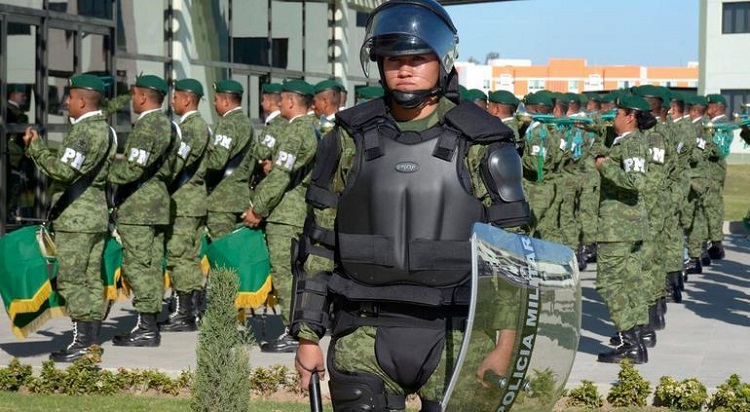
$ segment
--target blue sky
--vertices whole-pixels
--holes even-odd
[[[685,66],[689,61],[698,61],[698,34],[699,0],[525,0],[446,7],[459,31],[459,62],[473,57],[483,64],[487,54],[494,51],[499,53],[501,58],[531,59],[534,65],[545,65],[549,58],[586,58],[589,65]]]

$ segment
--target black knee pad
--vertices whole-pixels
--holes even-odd
[[[404,397],[388,396],[385,391],[385,387],[381,379],[366,373],[349,374],[338,371],[329,364],[329,371],[331,378],[329,382],[329,388],[334,412],[358,412],[363,411],[384,412],[394,409],[405,409],[405,402]]]

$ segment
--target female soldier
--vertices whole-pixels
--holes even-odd
[[[598,362],[616,363],[625,358],[630,358],[635,363],[646,363],[648,358],[642,335],[644,325],[648,324],[648,297],[641,289],[646,280],[642,270],[641,246],[649,228],[646,210],[642,195],[645,179],[648,142],[642,132],[654,126],[656,121],[650,113],[650,106],[643,98],[635,96],[624,96],[617,101],[617,112],[614,122],[615,138],[606,156],[597,156],[596,167],[601,177],[599,217],[597,237],[598,247],[597,290],[602,297],[610,313],[611,318],[620,336],[620,344],[612,351],[598,354]]]

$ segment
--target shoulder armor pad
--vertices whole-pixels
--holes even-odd
[[[385,118],[387,112],[384,99],[377,98],[348,109],[336,113],[336,117],[335,121],[352,134],[356,130],[362,130],[367,125],[380,119]]]
[[[472,141],[485,144],[504,141],[513,142],[514,138],[513,131],[498,118],[491,115],[472,102],[461,102],[462,103],[450,110],[445,114],[444,121],[449,125],[459,130]]]

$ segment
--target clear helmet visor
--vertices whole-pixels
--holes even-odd
[[[388,7],[384,7],[369,18],[364,44],[360,51],[360,59],[365,76],[369,77],[369,63],[376,60],[376,56],[390,56],[435,53],[446,72],[450,72],[458,55],[458,37],[452,23],[424,6],[418,4],[402,3]]]

